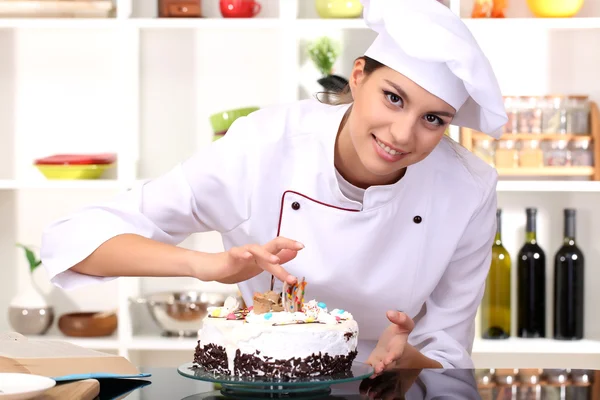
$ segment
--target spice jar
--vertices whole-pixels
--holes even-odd
[[[567,387],[567,399],[578,400],[586,400],[591,398],[591,394],[592,384],[594,380],[593,378],[594,370],[583,370],[577,369],[575,370],[571,370],[571,385]]]
[[[518,117],[518,129],[519,133],[533,133],[537,134],[541,133],[542,127],[542,109],[537,105],[538,101],[536,97],[524,97],[520,99],[519,108],[520,106]]]
[[[518,122],[519,114],[519,106],[520,102],[519,97],[505,97],[504,100],[505,111],[507,115],[508,120],[504,127],[504,133],[515,133],[515,134],[519,132]]]
[[[541,147],[543,151],[544,159],[544,166],[565,166],[570,165],[570,156],[569,151],[567,147],[569,143],[565,140],[550,140],[542,142]]]
[[[497,144],[495,152],[495,166],[498,168],[513,168],[518,167],[518,151],[516,147],[516,140],[500,140]]]
[[[550,134],[567,134],[567,114],[565,106],[565,99],[561,96],[552,96],[550,97],[545,97],[542,114],[542,132]]]
[[[525,140],[521,142],[518,156],[519,160],[519,164],[521,167],[534,168],[543,167],[544,163],[544,154],[540,146],[540,142],[537,140]]]
[[[569,157],[572,166],[594,166],[593,151],[591,147],[591,141],[588,139],[577,139],[569,141],[568,148]]]
[[[540,381],[541,376],[543,371],[540,369],[519,369],[518,379],[520,383],[518,389],[518,393],[517,400],[542,400],[542,391]]]
[[[490,139],[477,139],[473,141],[473,150],[474,154],[481,158],[481,159],[493,167],[495,164],[494,156],[495,156],[494,142]]]
[[[496,391],[496,400],[516,400],[518,392],[518,382],[516,378],[519,370],[513,369],[495,369],[494,372],[495,381],[497,390]]]
[[[494,395],[495,385],[493,373],[490,369],[475,369],[475,377],[476,379],[478,392],[481,400],[494,400]]]
[[[590,112],[590,104],[587,96],[569,96],[566,105],[566,132],[574,134],[590,134],[589,124]]]
[[[569,384],[568,371],[565,369],[549,369],[544,371],[546,383],[543,388],[542,398],[550,400],[560,400],[566,398],[566,389]]]

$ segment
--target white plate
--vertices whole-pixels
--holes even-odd
[[[55,386],[56,382],[52,379],[47,377],[37,375],[18,373],[0,373],[0,400],[26,400],[31,399],[41,394],[47,390]]]

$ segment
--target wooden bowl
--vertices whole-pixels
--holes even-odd
[[[64,314],[59,318],[58,325],[59,330],[66,336],[77,337],[96,337],[109,336],[113,334],[118,327],[117,315],[112,312],[75,312]]]

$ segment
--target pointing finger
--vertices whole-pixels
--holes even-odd
[[[279,258],[276,256],[270,253],[260,246],[250,246],[249,251],[255,256],[256,262],[262,269],[270,273],[274,276],[281,281],[286,282],[290,284],[294,284],[296,282],[296,278],[293,276],[280,265],[279,264]]]
[[[302,243],[283,237],[279,236],[264,245],[265,249],[271,253],[276,254],[282,250],[286,250],[285,249],[298,251],[304,248],[304,246]]]

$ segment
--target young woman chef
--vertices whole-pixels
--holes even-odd
[[[302,275],[307,279],[307,296],[350,311],[360,324],[359,358],[374,365],[378,373],[391,364],[412,368],[435,367],[472,367],[470,354],[474,333],[474,318],[481,299],[490,262],[495,225],[497,175],[495,170],[443,135],[449,123],[476,129],[496,137],[507,120],[499,87],[486,57],[459,18],[436,0],[363,0],[365,21],[379,35],[351,71],[349,88],[353,100],[350,104],[330,105],[311,100],[266,108],[236,121],[224,137],[161,176],[142,184],[108,202],[90,206],[52,224],[43,234],[41,258],[54,284],[67,289],[121,276],[190,276],[205,281],[237,283],[247,304],[251,304],[253,292],[269,291],[273,274],[276,289]],[[213,255],[176,247],[191,233],[220,231],[227,251]]]

